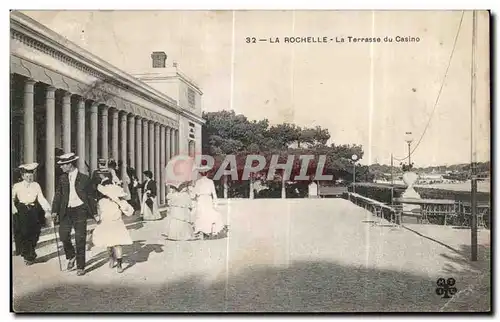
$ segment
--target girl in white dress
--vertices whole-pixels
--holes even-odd
[[[226,237],[227,228],[224,224],[221,214],[215,209],[217,205],[217,196],[213,180],[209,179],[207,176],[207,171],[211,169],[207,167],[201,167],[197,170],[202,177],[196,181],[194,190],[196,201],[196,212],[195,227],[196,237],[203,239],[213,239]]]
[[[115,259],[117,266],[117,272],[123,273],[122,262],[122,245],[132,245],[133,242],[127,229],[122,219],[122,214],[128,216],[132,216],[134,212],[133,207],[126,201],[122,199],[127,195],[121,187],[114,184],[107,178],[100,184],[97,189],[100,194],[98,204],[98,212],[101,218],[100,224],[98,224],[93,233],[93,242],[95,246],[107,247],[109,255],[109,265],[112,269],[115,265]]]

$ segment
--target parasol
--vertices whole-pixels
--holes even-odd
[[[194,176],[195,165],[195,161],[193,158],[185,156],[178,156],[173,158],[167,163],[166,170],[166,179],[165,183],[168,187],[168,185],[173,186],[178,189],[183,183],[188,182],[193,180]]]

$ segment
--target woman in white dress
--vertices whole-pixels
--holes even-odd
[[[209,179],[207,175],[210,168],[206,167],[201,167],[197,170],[202,177],[196,181],[194,190],[196,201],[196,212],[195,227],[196,237],[203,239],[211,239],[222,238],[226,236],[227,228],[224,224],[221,214],[215,209],[217,205],[217,200],[218,200],[213,180]]]
[[[193,227],[191,223],[191,215],[190,211],[192,207],[192,201],[188,189],[189,182],[185,182],[177,187],[172,185],[170,187],[170,191],[167,196],[169,212],[167,216],[167,229],[166,234],[169,240],[187,241],[193,239]]]
[[[127,201],[122,199],[127,195],[120,186],[114,184],[106,177],[97,188],[99,193],[98,210],[101,220],[100,224],[98,224],[93,233],[93,242],[96,247],[107,247],[109,255],[109,264],[110,268],[114,268],[116,260],[118,274],[123,272],[122,263],[122,245],[131,245],[133,242],[127,229],[122,219],[122,214],[128,216],[132,216],[134,212],[133,208]]]
[[[146,181],[140,186],[143,190],[143,194],[141,206],[141,213],[143,220],[150,221],[163,219],[159,211],[157,197],[157,183],[153,179],[153,172],[147,170],[142,173],[146,176]]]

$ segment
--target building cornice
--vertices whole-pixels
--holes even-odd
[[[34,79],[67,91],[75,95],[86,97],[85,92],[89,85],[84,83],[68,74],[64,74],[49,66],[43,64],[12,53],[10,58],[11,62],[11,72],[30,78]],[[174,128],[178,127],[178,118],[182,112],[175,113],[176,119],[152,110],[132,100],[126,98],[120,95],[116,95],[116,90],[111,90],[108,97],[104,100],[96,101],[109,107],[124,111],[141,118],[160,123]]]
[[[158,81],[165,80],[180,79],[194,90],[200,95],[203,95],[203,93],[198,85],[191,79],[179,70],[173,71],[168,71],[161,73],[152,73],[132,74],[136,77],[142,80],[147,81]]]
[[[11,37],[20,41],[27,45],[61,61],[88,74],[117,86],[175,113],[180,113],[181,111],[177,106],[176,101],[130,75],[122,71],[73,43],[51,30],[27,16],[19,12],[14,11],[10,13],[11,31]]]
[[[198,124],[202,125],[206,123],[205,119],[194,114],[188,111],[184,110],[181,112],[181,116],[182,116],[192,121],[197,123]]]

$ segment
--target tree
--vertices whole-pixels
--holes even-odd
[[[285,163],[290,155],[294,155],[294,165],[291,180],[300,174],[301,166],[300,155],[311,155],[315,157],[309,164],[307,175],[315,175],[318,164],[319,156],[326,156],[323,174],[331,174],[336,179],[342,179],[349,182],[352,177],[352,166],[351,155],[356,154],[361,160],[363,156],[362,146],[356,145],[326,145],[330,137],[329,131],[318,126],[311,128],[302,128],[294,124],[286,123],[270,126],[268,120],[250,121],[245,116],[237,114],[233,111],[219,111],[215,112],[204,113],[203,117],[206,121],[203,130],[203,153],[213,156],[216,161],[214,172],[218,169],[227,154],[237,155],[238,173],[243,174],[247,154],[258,154],[264,156],[267,166],[257,175],[267,181],[268,167],[273,155],[279,155],[279,163]],[[357,173],[357,178],[370,180],[368,167],[366,171]],[[272,181],[281,181],[282,175],[279,171]],[[284,189],[283,182],[279,185]]]

